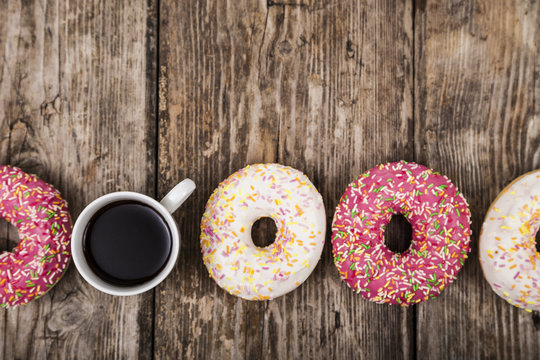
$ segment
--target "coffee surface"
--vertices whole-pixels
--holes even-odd
[[[91,218],[84,233],[83,248],[86,259],[91,269],[103,280],[117,286],[130,286],[146,282],[158,275],[167,262],[171,252],[172,242],[172,235],[168,225],[164,218],[150,206],[136,201],[120,201],[109,204],[100,210]]]

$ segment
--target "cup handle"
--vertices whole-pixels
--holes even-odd
[[[191,194],[195,190],[196,186],[194,182],[190,179],[185,179],[179,183],[171,190],[168,193],[160,202],[166,209],[171,214],[178,209]]]

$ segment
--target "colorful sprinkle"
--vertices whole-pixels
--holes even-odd
[[[343,280],[354,290],[367,299],[379,303],[399,304],[405,306],[421,302],[439,295],[444,288],[455,279],[470,249],[470,212],[466,201],[447,178],[421,165],[403,162],[378,165],[349,185],[341,199],[334,215],[332,230],[332,244],[335,264]],[[384,245],[384,229],[394,214],[403,214],[413,226],[413,237],[411,247],[402,254],[392,252]]]
[[[536,250],[536,242],[535,237],[540,228],[540,169],[521,176],[516,179],[501,192],[489,209],[482,227],[479,244],[479,256],[484,275],[495,293],[513,305],[529,311],[540,311],[540,259],[540,255]]]
[[[243,168],[230,176],[220,184],[209,198],[201,223],[201,247],[203,260],[211,277],[215,279],[218,285],[233,295],[249,300],[266,300],[278,297],[296,288],[310,275],[320,258],[324,243],[326,219],[322,197],[304,174],[290,167],[277,164],[257,164]],[[271,245],[261,248],[254,245],[250,235],[253,223],[261,217],[269,217],[273,219],[277,228],[276,239]]]
[[[16,226],[19,232],[20,242],[11,252],[7,251],[0,254],[0,302],[3,307],[22,305],[42,295],[60,279],[70,260],[70,247],[71,225],[66,202],[60,197],[60,193],[54,188],[35,176],[26,173],[16,167],[0,166],[0,215]],[[44,209],[47,216],[39,215]]]

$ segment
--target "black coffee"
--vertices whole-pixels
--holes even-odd
[[[106,282],[119,286],[130,286],[147,282],[159,274],[167,262],[171,252],[172,244],[171,230],[163,217],[152,208],[142,203],[135,201],[119,201],[107,205],[98,211],[91,219],[87,225],[83,239],[83,250],[88,264],[93,271]]]

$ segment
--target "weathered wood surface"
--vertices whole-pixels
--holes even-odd
[[[535,359],[539,350],[540,331],[532,316],[499,300],[483,279],[477,258],[477,236],[488,204],[509,180],[540,165],[540,133],[538,75],[539,4],[533,1],[478,1],[304,0],[292,1],[238,0],[120,1],[0,1],[0,160],[33,172],[57,186],[69,202],[74,220],[87,203],[103,193],[123,189],[162,197],[180,179],[191,176],[199,188],[176,215],[183,241],[177,267],[157,290],[132,298],[114,298],[91,289],[71,265],[64,279],[48,295],[24,308],[5,310],[0,318],[0,358],[337,358],[498,358]],[[343,189],[357,174],[383,161],[414,160],[446,173],[464,192],[473,210],[473,251],[457,280],[437,299],[409,309],[372,304],[351,292],[334,269],[329,241],[312,276],[296,291],[270,302],[245,302],[222,291],[209,276],[200,256],[199,223],[207,198],[222,179],[250,162],[278,162],[304,170],[325,198],[328,226]],[[3,222],[0,226],[0,247],[13,247],[16,232]],[[386,233],[396,248],[406,243],[403,226],[393,226]],[[258,232],[269,242],[268,226],[262,225]]]

